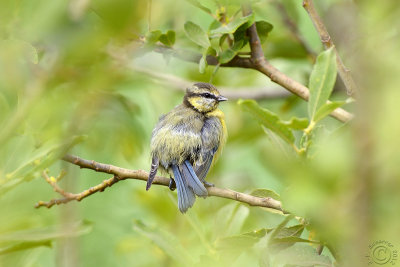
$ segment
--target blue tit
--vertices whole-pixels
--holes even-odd
[[[214,186],[204,180],[211,166],[221,152],[222,148],[226,141],[227,133],[224,114],[218,107],[219,102],[228,100],[212,85],[207,83],[195,83],[192,87],[188,88],[184,97],[183,103],[177,106],[168,113],[161,116],[152,133],[151,146],[151,152],[152,160],[150,173],[147,183],[146,190],[149,190],[159,168],[161,170],[173,175],[174,181],[171,177],[170,188],[172,191],[176,185],[178,200],[178,205],[180,212],[185,213],[193,205],[196,199],[196,195],[202,197],[207,197],[208,192],[205,186]]]

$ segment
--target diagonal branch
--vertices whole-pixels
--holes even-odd
[[[272,81],[281,85],[288,90],[293,93],[307,101],[308,101],[309,97],[309,91],[307,87],[285,75],[273,66],[265,59],[260,41],[258,35],[255,22],[247,31],[250,38],[251,56],[251,61],[254,65],[254,69],[259,71],[269,77]],[[353,118],[352,114],[341,108],[336,108],[330,115],[340,121],[344,122],[348,122]],[[243,15],[250,15],[252,11],[250,6],[244,5],[243,8]]]
[[[57,199],[53,199],[47,202],[40,201],[34,206],[37,208],[44,206],[45,207],[50,208],[54,205],[58,205],[67,203],[71,201],[79,201],[95,193],[100,192],[120,181],[128,179],[133,179],[147,181],[148,177],[148,173],[142,170],[131,170],[107,164],[99,163],[92,160],[83,159],[73,155],[65,155],[63,160],[78,166],[81,168],[91,169],[97,172],[112,174],[113,177],[105,180],[101,183],[82,192],[75,194],[66,192],[57,185],[57,180],[49,178],[45,172],[43,175],[46,180],[53,188],[56,192],[63,196],[63,198]],[[256,206],[268,208],[283,212],[281,202],[269,197],[258,197],[236,191],[215,187],[207,187],[208,195],[235,200],[252,206]],[[153,183],[159,185],[168,186],[171,179],[164,177],[156,176]]]
[[[333,47],[336,55],[337,65],[339,75],[345,86],[349,95],[352,95],[358,89],[351,75],[350,70],[346,68],[330,36],[327,30],[320,17],[315,9],[314,4],[312,0],[303,0],[303,6],[309,15],[320,37],[322,43],[326,49]]]

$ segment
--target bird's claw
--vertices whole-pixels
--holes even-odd
[[[216,186],[212,183],[206,182],[208,181],[203,181],[204,185],[207,187],[213,187]]]
[[[168,186],[171,191],[174,191],[176,188],[176,184],[174,179],[172,178],[170,178],[170,181]]]

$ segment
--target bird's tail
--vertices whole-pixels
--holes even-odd
[[[208,191],[204,186],[195,173],[192,166],[189,161],[186,160],[185,162],[178,166],[173,164],[172,168],[174,175],[177,189],[178,197],[178,207],[181,212],[184,213],[191,207],[192,207],[196,199],[196,195],[198,196],[205,197],[208,195]]]

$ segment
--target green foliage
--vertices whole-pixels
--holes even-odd
[[[163,34],[159,37],[160,42],[167,46],[173,47],[172,46],[174,45],[175,41],[175,35],[176,35],[174,31],[170,30]]]
[[[316,113],[313,119],[314,122],[317,122],[329,115],[329,114],[337,108],[341,107],[342,106],[347,102],[344,101],[337,101],[333,102],[325,103],[323,106],[322,105]]]
[[[241,100],[237,103],[240,105],[247,111],[251,113],[256,119],[266,127],[275,133],[288,143],[290,144],[294,144],[295,138],[293,133],[287,125],[282,122],[276,114],[266,109],[260,108],[256,101],[252,100]]]
[[[308,119],[304,118],[300,118],[294,117],[287,121],[283,121],[282,123],[286,125],[288,127],[294,130],[301,130],[306,128],[309,123]]]
[[[232,34],[241,26],[245,24],[246,24],[247,28],[252,24],[254,19],[254,15],[250,15],[243,17],[239,17],[233,20],[229,23],[225,25],[223,25],[217,28],[210,31],[211,36],[220,36],[223,34]]]
[[[266,21],[260,20],[262,21],[256,21],[256,27],[258,35],[262,44],[263,43],[265,42],[267,38],[269,33],[272,31],[273,27],[274,26]]]
[[[280,200],[280,198],[279,194],[272,190],[268,189],[256,189],[250,193],[251,195],[259,197],[270,197],[277,200]]]
[[[208,37],[206,33],[201,27],[194,23],[190,21],[189,21],[184,24],[184,29],[187,36],[190,40],[206,49],[211,45]]]
[[[310,95],[308,107],[308,110],[310,121],[315,121],[315,117],[318,112],[326,103],[329,98],[336,80],[336,55],[333,47],[323,52],[318,56],[312,72],[310,76],[309,88],[310,90]],[[325,113],[325,117],[327,112],[323,112],[318,115]]]
[[[243,18],[240,1],[189,0],[185,1],[137,1],[23,1],[4,0],[0,5],[0,173],[0,266],[53,266],[55,262],[67,262],[74,266],[327,266],[341,265],[336,260],[336,252],[352,266],[367,266],[362,262],[370,244],[356,238],[368,236],[378,239],[386,239],[396,246],[399,240],[397,233],[400,216],[394,203],[400,203],[399,185],[400,147],[398,115],[399,83],[399,37],[392,30],[400,13],[397,1],[336,1],[314,2],[329,31],[345,64],[361,78],[356,118],[362,120],[344,125],[326,116],[338,107],[352,108],[340,82],[332,94],[336,76],[336,59],[333,50],[323,51],[314,63],[309,51],[320,52],[323,46],[312,22],[299,1],[251,1],[254,14]],[[228,101],[219,105],[225,114],[229,139],[219,160],[212,168],[206,179],[219,187],[230,188],[260,197],[271,197],[281,201],[284,208],[295,217],[217,197],[198,199],[195,206],[184,216],[176,208],[176,193],[156,185],[148,192],[141,181],[123,181],[82,201],[45,209],[33,209],[34,203],[60,197],[40,176],[45,169],[56,178],[62,171],[68,173],[58,185],[69,192],[79,192],[94,186],[111,176],[78,168],[59,159],[67,152],[86,158],[127,168],[150,170],[149,143],[152,130],[160,115],[182,102],[182,91],[174,91],[187,81],[211,82],[225,94],[255,88],[270,89],[270,80],[255,70],[221,67],[237,56],[249,58],[248,29],[254,22],[268,62],[288,76],[310,88],[310,103],[305,102],[294,96],[283,99]],[[288,11],[288,19],[280,12],[279,3]],[[317,245],[325,245],[321,256],[316,251]],[[367,42],[360,36],[373,31]],[[218,65],[207,66],[207,57]],[[346,29],[356,29],[350,35]],[[297,29],[290,28],[290,21]],[[362,64],[361,68],[351,62]]]

